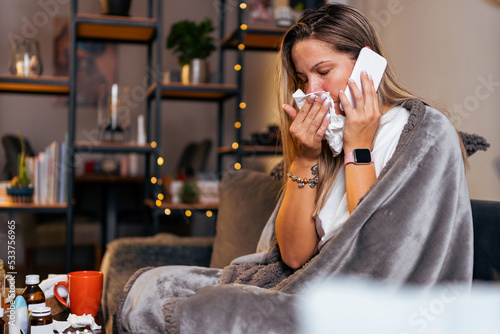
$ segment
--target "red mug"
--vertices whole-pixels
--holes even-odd
[[[103,282],[103,273],[98,271],[78,271],[69,273],[67,282],[62,281],[55,284],[54,289],[54,294],[58,301],[70,309],[71,313],[80,316],[86,314],[90,314],[95,318],[99,310],[101,301]],[[59,285],[64,286],[68,292],[68,300],[67,302],[57,294],[57,287]]]

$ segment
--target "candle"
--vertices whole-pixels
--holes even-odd
[[[22,60],[17,60],[16,63],[16,72],[17,76],[23,76],[24,70],[24,61]]]
[[[24,69],[23,76],[29,76],[30,74],[30,62],[29,55],[28,53],[24,53]]]
[[[114,130],[117,128],[117,121],[118,105],[117,107],[118,101],[118,86],[116,83],[112,85],[111,98],[111,129]]]
[[[138,118],[138,134],[137,143],[141,145],[147,144],[146,143],[146,136],[144,124],[144,115],[139,115]]]

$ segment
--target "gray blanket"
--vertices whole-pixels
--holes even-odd
[[[383,170],[378,178],[344,225],[306,265],[294,272],[281,261],[275,241],[261,263],[232,265],[223,269],[219,286],[210,282],[209,287],[197,288],[186,296],[162,298],[158,296],[163,307],[162,331],[170,333],[293,333],[296,326],[295,304],[300,301],[300,292],[319,279],[335,276],[346,276],[352,279],[385,281],[396,289],[405,285],[433,286],[447,282],[471,283],[472,277],[472,220],[470,203],[458,136],[451,124],[442,114],[416,100],[410,100],[403,106],[410,110],[410,118],[404,129],[394,155]],[[122,300],[134,300],[134,305],[145,314],[152,309],[136,295],[125,293]],[[135,290],[145,289],[151,281],[133,278]],[[122,320],[127,317],[118,306],[117,314]],[[126,333],[128,324],[119,324],[119,330]],[[192,277],[183,277],[187,282]],[[148,321],[140,318],[133,321]]]

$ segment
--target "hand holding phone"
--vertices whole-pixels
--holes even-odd
[[[363,47],[360,52],[357,59],[350,77],[354,80],[357,86],[363,94],[363,89],[360,78],[361,73],[364,69],[372,77],[375,89],[377,90],[387,65],[387,60],[372,50],[368,47]],[[353,95],[348,85],[344,91],[352,107],[355,108],[355,100]],[[343,111],[343,105],[340,102],[340,107]]]

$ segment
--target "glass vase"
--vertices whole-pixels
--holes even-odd
[[[43,69],[39,45],[38,41],[34,39],[23,39],[19,40],[13,40],[12,49],[9,64],[9,70],[11,74],[22,77],[29,77],[41,75]]]

